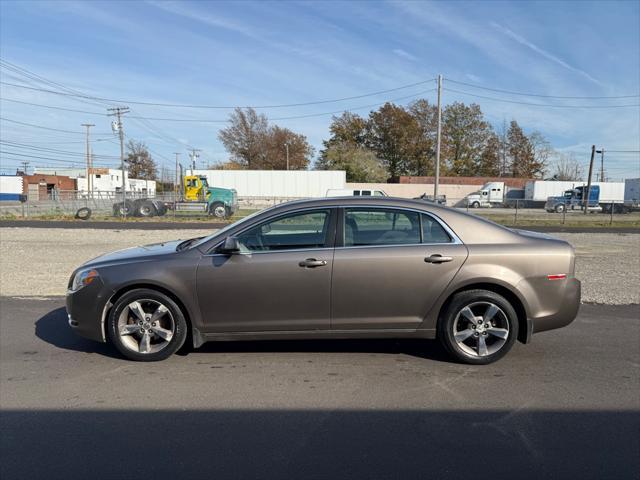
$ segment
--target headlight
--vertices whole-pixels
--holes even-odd
[[[72,291],[76,291],[83,287],[88,285],[94,281],[99,275],[97,271],[93,269],[87,269],[78,271],[74,277],[71,288]]]

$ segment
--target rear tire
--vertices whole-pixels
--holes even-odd
[[[136,361],[159,361],[167,358],[180,349],[185,342],[187,335],[187,324],[184,316],[179,306],[167,295],[152,289],[135,289],[125,294],[117,300],[109,315],[107,329],[109,339],[120,353],[128,359]]]
[[[133,202],[128,200],[125,202],[120,202],[113,205],[113,212],[114,216],[124,216],[126,212],[126,216],[132,216],[134,213],[134,207]]]
[[[147,200],[143,200],[138,203],[136,211],[137,216],[144,217],[154,217],[157,213],[155,205],[151,201]]]
[[[440,342],[448,353],[459,362],[477,365],[483,365],[492,363],[498,360],[508,353],[518,336],[518,320],[516,312],[510,303],[503,296],[491,291],[478,289],[465,291],[455,294],[438,321],[437,336]]]

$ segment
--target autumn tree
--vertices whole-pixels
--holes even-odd
[[[466,105],[458,101],[446,107],[443,112],[442,141],[441,149],[449,174],[461,176],[473,176],[478,175],[476,168],[481,161],[484,150],[493,133],[491,126],[485,120],[478,104]]]
[[[308,166],[314,154],[314,149],[308,142],[305,136],[294,132],[288,129],[277,126],[270,126],[264,141],[264,157],[257,168],[262,169],[284,170],[288,168],[290,170],[305,170]],[[289,162],[287,168],[287,149],[289,154]]]
[[[386,181],[387,177],[387,172],[373,152],[364,147],[348,143],[337,144],[337,143],[324,150],[323,155],[315,167],[320,170],[344,170],[346,173],[347,182],[377,183]]]
[[[541,177],[544,173],[546,168],[555,152],[549,141],[538,131],[533,131],[529,136],[529,141],[532,146],[535,160],[534,165],[530,166],[531,177]]]
[[[529,138],[515,120],[512,120],[507,135],[507,148],[510,165],[510,170],[513,177],[530,178],[537,178],[542,176],[544,169],[543,157],[538,154],[538,158],[536,158],[536,149]],[[538,142],[538,148],[542,148],[540,143],[540,139],[534,137],[534,141]]]
[[[287,168],[287,145],[289,152],[289,169],[295,170],[306,169],[314,153],[314,149],[308,142],[305,136],[294,132],[289,129],[269,124],[266,116],[259,114],[252,108],[243,109],[237,108],[230,116],[230,125],[220,131],[218,137],[230,155],[230,159],[222,164],[229,169],[252,169],[283,170]]]
[[[125,160],[128,166],[128,174],[129,178],[137,179],[154,180],[157,178],[157,166],[150,153],[147,146],[144,142],[138,142],[130,138],[126,145],[126,151],[127,149]]]
[[[220,130],[218,137],[230,155],[230,160],[245,168],[252,169],[256,169],[264,157],[264,146],[269,127],[267,119],[265,115],[257,113],[254,109],[250,108],[245,109],[237,108],[230,115],[229,121],[230,125]]]
[[[501,172],[501,161],[502,143],[499,137],[495,134],[490,134],[485,146],[479,158],[477,159],[475,167],[475,175],[480,176],[500,176]]]

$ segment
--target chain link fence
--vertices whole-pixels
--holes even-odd
[[[487,218],[507,226],[548,225],[588,226],[595,225],[615,225],[633,227],[640,227],[640,209],[637,204],[631,204],[620,201],[601,200],[597,206],[590,207],[585,214],[583,206],[566,204],[560,207],[524,199],[510,199],[507,204],[494,204],[483,206],[470,204],[466,198],[438,198],[438,203]],[[48,198],[35,200],[25,197],[20,201],[0,201],[0,218],[9,219],[57,219],[74,218],[81,209],[91,209],[91,219],[112,219],[121,217],[114,212],[114,205],[119,204],[123,201],[122,194],[117,192],[94,192],[90,195],[80,191],[58,191]],[[173,192],[158,193],[152,199],[168,206],[164,215],[152,217],[156,221],[168,221],[189,219],[204,220],[210,218],[206,211],[184,211],[176,212],[171,206],[176,200],[180,201]],[[256,211],[290,201],[301,199],[290,197],[238,197],[238,210],[232,219],[236,219]],[[129,202],[148,197],[141,192],[127,192],[126,197]],[[433,204],[433,199],[424,197],[423,202]]]

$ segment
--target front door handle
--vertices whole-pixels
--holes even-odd
[[[314,268],[324,266],[328,265],[326,260],[317,260],[313,258],[309,258],[299,262],[299,266],[305,268]]]
[[[425,258],[424,261],[428,263],[432,263],[436,264],[440,263],[449,262],[453,260],[453,257],[447,256],[443,256],[439,254],[434,254]]]

